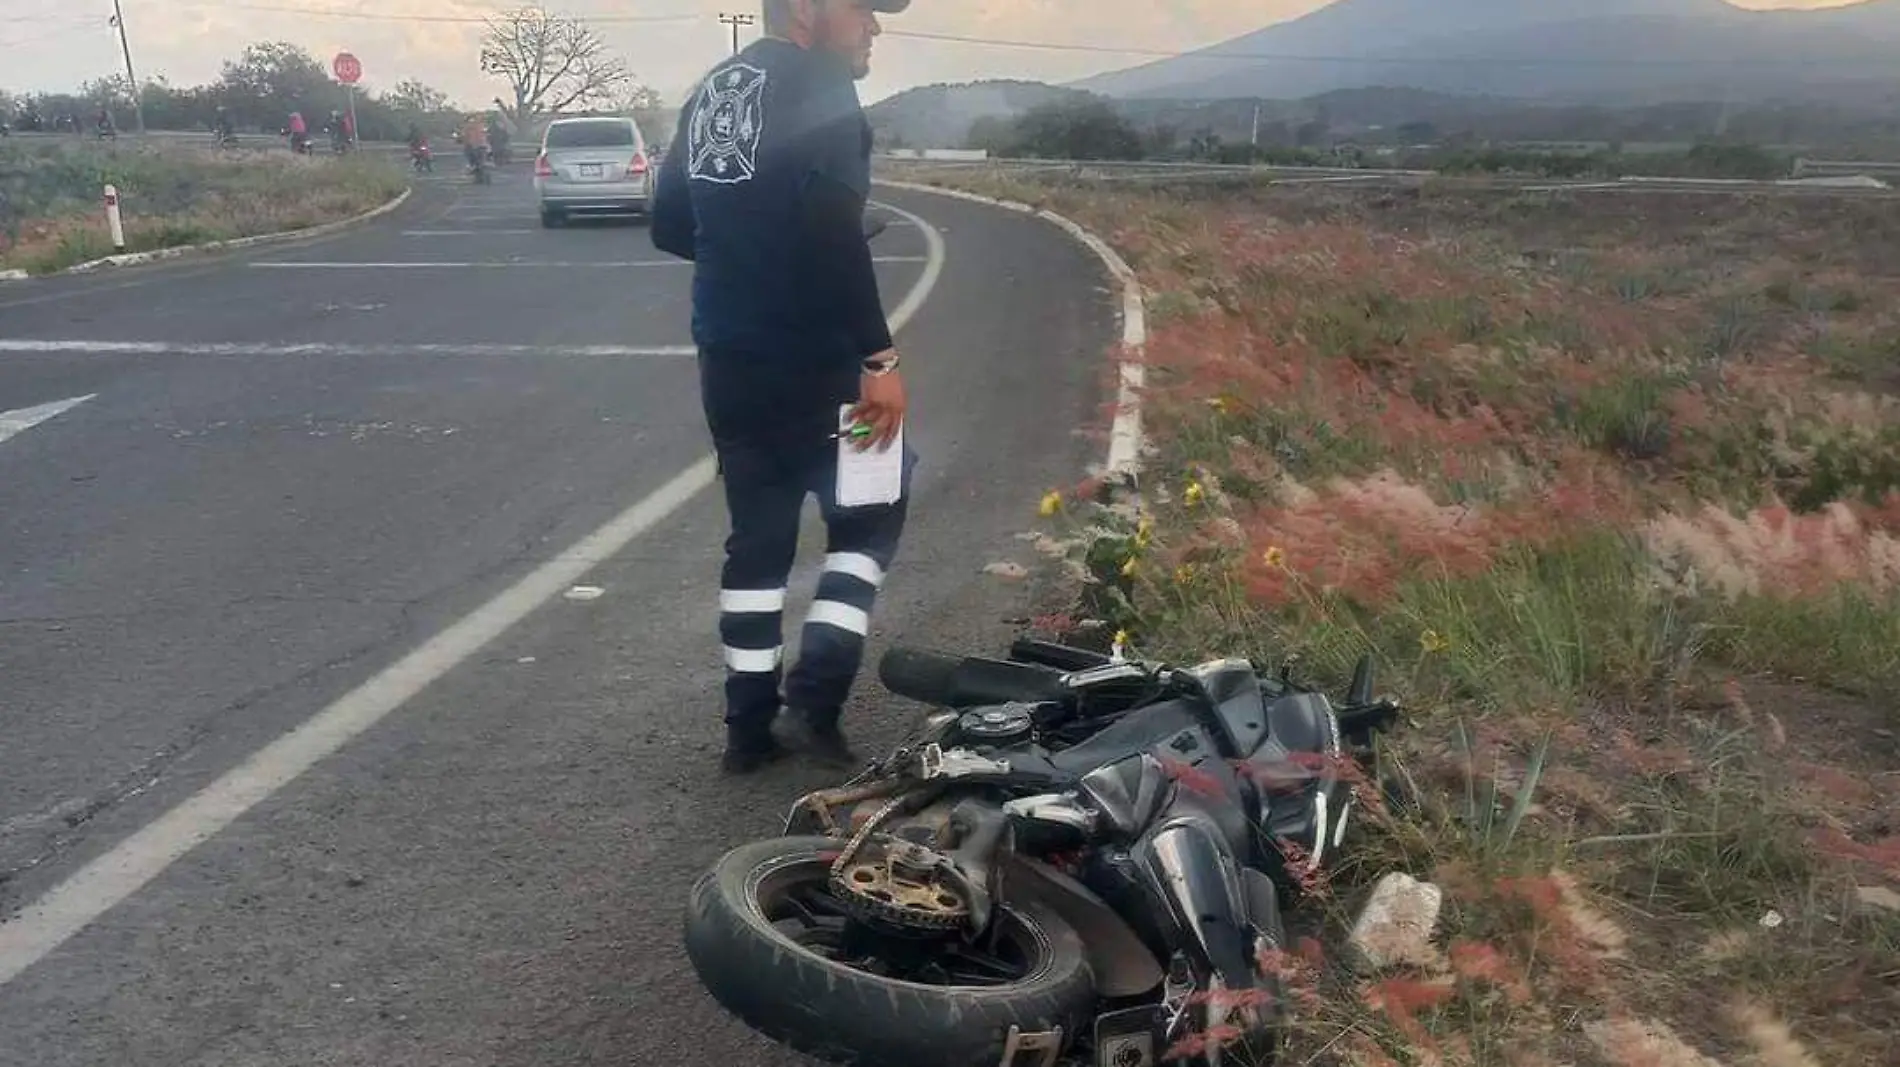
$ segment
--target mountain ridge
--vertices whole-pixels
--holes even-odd
[[[1510,97],[1629,103],[1714,94],[1749,99],[1812,95],[1848,84],[1892,79],[1893,57],[1900,51],[1900,0],[1869,0],[1837,8],[1764,11],[1737,8],[1721,0],[1593,0],[1584,14],[1569,0],[1340,0],[1323,9],[1190,53],[1072,82],[1066,87],[1122,98],[1210,99],[1240,97],[1295,99],[1346,88],[1396,84],[1436,92],[1496,94]]]

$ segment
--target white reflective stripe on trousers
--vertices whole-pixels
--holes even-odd
[[[787,594],[784,588],[773,590],[722,590],[720,596],[720,610],[725,613],[736,614],[754,614],[779,612],[783,610]]]
[[[828,571],[849,575],[876,587],[880,586],[885,577],[885,571],[873,557],[862,553],[848,552],[829,553],[825,558],[823,566]]]
[[[773,672],[779,666],[782,654],[782,647],[763,650],[737,649],[727,646],[724,650],[726,664],[733,672],[751,674],[764,674]]]
[[[813,602],[806,624],[828,625],[862,637],[868,635],[870,619],[865,610],[829,600],[818,600]]]

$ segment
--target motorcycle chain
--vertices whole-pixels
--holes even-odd
[[[903,804],[904,798],[899,796],[882,805],[849,840],[831,866],[829,873],[829,887],[837,898],[865,919],[909,928],[938,932],[957,930],[968,915],[967,903],[954,910],[935,913],[906,908],[868,895],[853,885],[848,873],[852,860],[886,818]]]

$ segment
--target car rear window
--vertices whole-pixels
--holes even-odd
[[[550,149],[565,148],[622,147],[635,145],[636,141],[633,126],[625,122],[602,121],[559,123],[549,126],[545,146]]]

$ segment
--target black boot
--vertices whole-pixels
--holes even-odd
[[[741,775],[753,773],[785,757],[789,752],[768,729],[740,731],[729,730],[727,746],[722,758],[722,768],[727,774]]]
[[[836,715],[818,715],[787,708],[776,721],[775,730],[784,745],[803,753],[823,765],[839,769],[854,769],[862,765],[860,757],[852,750],[837,723]]]

